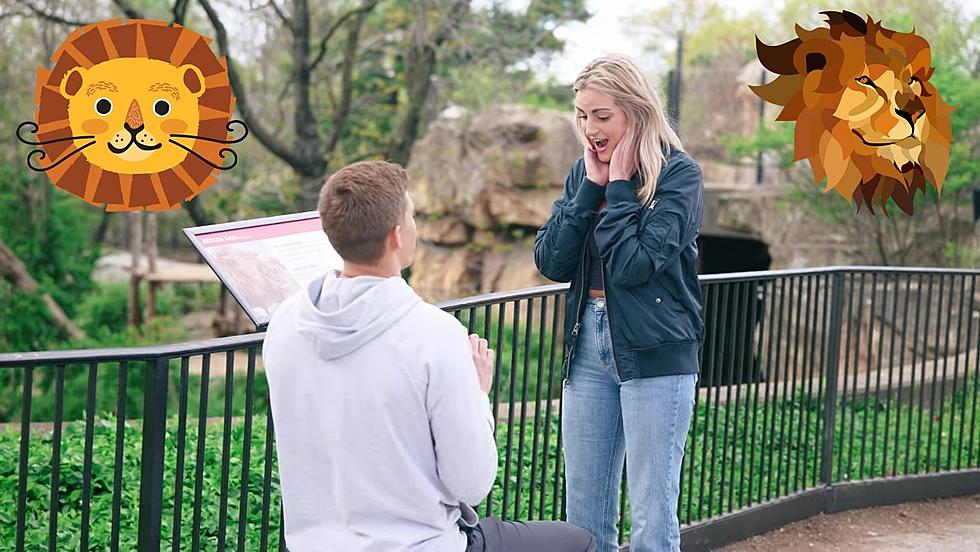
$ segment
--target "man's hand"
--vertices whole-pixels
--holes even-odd
[[[488,348],[488,343],[486,339],[482,339],[476,333],[469,336],[472,352],[472,356],[481,389],[488,394],[492,384],[494,368],[494,351]]]

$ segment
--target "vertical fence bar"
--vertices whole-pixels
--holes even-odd
[[[838,432],[837,461],[837,478],[829,481],[843,480],[850,469],[849,464],[846,471],[843,463],[847,413],[848,403],[848,380],[852,348],[851,347],[851,337],[854,327],[853,318],[854,274],[847,274],[848,285],[847,300],[847,334],[844,347],[844,365],[839,377],[841,382],[840,399],[840,428]]]
[[[877,439],[878,435],[878,426],[879,412],[883,403],[881,395],[881,380],[883,365],[882,357],[884,349],[883,347],[884,343],[885,320],[887,311],[888,287],[889,278],[887,273],[882,274],[884,282],[882,294],[881,314],[879,318],[878,345],[875,370],[876,374],[872,429],[871,451],[869,475],[873,478],[876,472],[876,454],[879,447]],[[886,396],[884,402],[886,409],[888,405],[888,397]],[[887,454],[887,449],[884,450],[885,454]]]
[[[715,395],[714,400],[715,408],[710,410],[712,421],[712,454],[709,475],[709,488],[708,495],[709,513],[715,508],[714,499],[717,454],[719,449],[717,445],[719,412],[721,408],[717,405],[720,401],[720,380],[713,381]],[[728,305],[729,290],[730,284],[724,282],[720,287],[720,295],[721,315],[720,320],[716,319],[716,333],[722,334],[721,344],[715,352],[716,360],[715,364],[719,369],[722,365],[727,333]],[[723,513],[720,503],[716,513]]]
[[[525,337],[523,343],[524,353],[522,367],[522,379],[520,405],[520,419],[516,421],[519,425],[518,450],[516,465],[517,470],[515,500],[514,516],[519,519],[523,516],[520,507],[520,499],[523,494],[524,452],[525,454],[527,415],[527,392],[529,371],[531,342],[531,333],[533,321],[533,298],[529,298],[524,301],[526,306],[525,323]],[[512,367],[512,382],[516,377],[516,362]],[[515,339],[519,332],[519,327],[515,322],[514,331]],[[515,311],[520,309],[520,303],[518,300],[515,304]],[[517,355],[518,346],[516,342],[513,354]],[[515,398],[512,393],[511,404],[515,403]]]
[[[945,394],[948,371],[950,328],[952,323],[952,315],[953,299],[955,295],[954,283],[950,281],[948,302],[946,310],[946,320],[945,327],[943,331],[942,359],[942,377],[940,381],[939,402],[939,415],[935,423],[937,427],[936,459],[935,468],[937,471],[941,469],[943,430],[942,432],[945,401]],[[935,378],[932,385],[935,389]],[[951,274],[950,279],[955,278]],[[940,346],[937,340],[937,348]]]
[[[935,341],[934,345],[936,352],[933,359],[933,368],[929,395],[930,399],[929,404],[929,410],[934,411],[937,400],[937,387],[936,383],[939,375],[939,349],[941,338],[943,303],[945,287],[945,277],[941,273],[938,277],[939,281],[938,303],[936,313],[935,336]],[[927,426],[928,434],[926,441],[925,472],[927,473],[931,472],[930,465],[932,458],[933,432],[935,424],[930,415]]]
[[[947,441],[947,459],[945,470],[950,470],[952,467],[953,447],[955,426],[956,395],[958,386],[959,360],[961,355],[960,351],[962,328],[962,317],[964,309],[963,303],[965,298],[966,286],[966,279],[963,275],[960,279],[960,296],[959,305],[957,310],[956,329],[956,339],[954,347],[955,356],[954,358],[953,381],[950,395],[951,397],[949,429],[949,438]],[[967,382],[964,378],[964,384]]]
[[[738,315],[738,311],[732,303],[738,301],[738,282],[726,282],[722,290],[722,322],[724,330],[722,334],[722,346],[719,352],[723,361],[722,376],[717,388],[720,392],[721,386],[725,386],[725,418],[722,422],[721,455],[721,463],[717,472],[715,472],[714,460],[711,465],[711,474],[717,473],[721,478],[718,494],[718,513],[722,514],[728,511],[725,505],[725,490],[727,460],[729,452],[728,439],[728,427],[730,423],[732,407],[732,393],[733,367],[735,363],[735,359],[731,357],[731,349],[736,340],[735,324],[730,324],[730,315],[728,309],[732,307],[731,314]],[[727,488],[732,488],[730,483]]]
[[[544,342],[546,331],[548,297],[544,295],[541,299],[539,319],[539,329],[537,341],[537,364],[533,424],[531,462],[529,489],[528,511],[527,518],[534,519],[535,501],[535,494],[537,483],[539,450],[538,446],[541,433],[541,393],[544,383],[542,379],[544,364]],[[543,507],[538,510],[539,519],[543,512]],[[544,471],[546,462],[542,461],[542,469]],[[542,449],[547,452],[547,442]],[[530,350],[530,340],[527,345]],[[548,398],[546,397],[546,407]]]
[[[855,430],[856,424],[855,420],[856,410],[854,404],[857,400],[858,392],[858,383],[860,360],[859,352],[862,344],[860,337],[863,324],[863,308],[865,300],[865,288],[866,274],[862,272],[860,275],[860,282],[858,295],[857,322],[855,326],[855,346],[854,357],[855,357],[853,378],[852,383],[852,403],[850,406],[850,426],[847,467],[848,465],[848,479],[853,479],[853,459]],[[856,478],[861,479],[861,474],[859,470]]]
[[[736,297],[741,300],[737,305],[738,321],[734,346],[736,358],[734,363],[737,367],[735,375],[729,386],[729,395],[731,391],[731,387],[735,387],[734,412],[731,418],[733,422],[732,435],[732,457],[730,461],[729,485],[728,500],[730,510],[734,510],[741,506],[742,483],[741,470],[739,474],[739,488],[738,492],[739,502],[735,502],[736,465],[738,465],[736,452],[739,444],[744,442],[745,429],[744,425],[739,423],[739,416],[742,382],[744,378],[744,358],[747,351],[751,354],[751,349],[747,347],[745,340],[747,330],[750,326],[751,319],[746,316],[749,303],[749,291],[751,282],[740,282],[738,289],[742,290]],[[742,462],[744,469],[744,453]],[[748,318],[748,323],[744,322]]]
[[[964,386],[963,409],[960,421],[959,440],[960,445],[957,455],[957,470],[962,469],[962,456],[964,440],[964,432],[967,415],[966,407],[969,401],[967,396],[968,382],[971,382],[971,373],[969,369],[969,353],[971,349],[973,314],[973,302],[976,290],[976,276],[971,276],[971,282],[970,301],[967,310],[968,321],[967,324],[967,335],[965,349],[965,377]],[[972,385],[974,389],[980,386],[980,380],[975,372],[972,378]],[[980,373],[980,363],[974,363],[974,368],[977,373]],[[978,351],[980,351],[980,343],[978,343]]]
[[[192,552],[198,552],[200,548],[202,513],[204,463],[207,428],[210,365],[211,353],[205,353],[202,358],[202,362],[198,411],[198,423],[197,446],[195,466],[195,478],[194,497],[192,517]]]
[[[820,336],[819,345],[814,344],[819,352],[813,352],[820,355],[819,370],[816,376],[818,389],[816,403],[818,409],[824,409],[824,398],[828,378],[827,373],[828,357],[827,359],[828,326],[830,319],[830,310],[832,290],[833,274],[826,274],[822,277],[820,286],[823,291],[823,300],[821,309]],[[814,422],[817,426],[813,437],[814,441],[808,444],[812,445],[814,468],[810,475],[810,487],[817,487],[821,480],[823,468],[822,464],[823,442],[815,442],[824,436],[824,421],[827,414],[820,410],[814,416]],[[842,331],[839,327],[832,331],[838,332]]]
[[[918,335],[921,311],[922,283],[923,278],[921,273],[917,275],[915,316],[914,327],[912,336],[911,367],[909,394],[909,413],[907,418],[906,439],[906,450],[903,473],[910,474],[912,425],[912,418],[914,417],[916,408],[914,406],[915,396],[916,368],[918,345]],[[919,408],[921,408],[922,404],[920,399]]]
[[[892,289],[892,299],[891,332],[888,359],[888,368],[887,389],[885,394],[886,402],[883,442],[882,466],[881,475],[883,477],[887,476],[888,453],[890,416],[894,404],[896,409],[900,409],[900,404],[896,401],[892,401],[894,362],[896,334],[898,331],[898,314],[897,310],[899,299],[898,291],[899,287],[899,276],[895,274]],[[897,471],[893,465],[892,472]],[[901,387],[901,382],[899,382],[899,390]]]
[[[246,381],[246,389],[244,423],[242,457],[242,469],[240,483],[241,488],[239,502],[238,552],[245,552],[246,528],[247,522],[250,466],[251,454],[252,420],[253,413],[255,369],[257,352],[255,347],[250,347],[248,351]]]
[[[540,511],[544,513],[546,491],[544,487],[548,480],[548,460],[547,455],[550,449],[553,383],[555,378],[554,370],[556,363],[556,345],[562,328],[559,327],[560,295],[552,295],[552,308],[551,337],[548,360],[547,403],[544,424],[544,452],[543,467],[541,482],[543,487],[540,496]],[[552,499],[551,519],[555,520],[559,517],[557,500]],[[557,463],[562,455],[560,445],[556,450],[555,458],[556,466],[556,480],[558,469]]]
[[[707,378],[705,378],[705,394],[704,437],[701,449],[701,461],[698,517],[702,519],[703,515],[712,516],[710,504],[706,504],[705,498],[706,484],[710,473],[705,469],[708,465],[708,452],[711,448],[708,444],[711,432],[709,426],[709,416],[711,409],[711,387],[715,385],[714,376],[716,341],[717,331],[712,331],[710,336],[706,336],[709,345],[708,352],[703,357],[707,362]],[[710,305],[710,314],[708,319],[712,322],[709,327],[713,330],[717,330],[717,304],[718,284],[706,285],[706,305]],[[702,513],[705,507],[707,507],[706,513]]]
[[[831,473],[834,455],[833,442],[836,420],[835,420],[838,389],[837,381],[840,352],[840,336],[842,329],[843,295],[843,286],[844,274],[840,272],[834,272],[833,277],[831,304],[831,316],[829,342],[827,347],[828,363],[826,373],[826,390],[825,394],[823,444],[821,467],[821,481],[825,486],[829,486],[833,480]]]
[[[58,540],[58,514],[60,510],[60,482],[62,425],[64,401],[64,374],[65,368],[64,364],[59,364],[56,369],[55,410],[53,426],[51,466],[51,484],[49,502],[49,532],[48,543],[49,551],[53,552],[57,550]]]
[[[871,276],[871,294],[868,318],[867,357],[867,363],[865,369],[864,396],[864,406],[862,412],[861,451],[859,462],[858,476],[860,480],[865,478],[865,461],[868,442],[867,438],[868,408],[870,397],[872,362],[873,358],[872,356],[874,340],[874,320],[876,311],[877,287],[877,273],[873,272]]]
[[[788,409],[790,421],[792,418],[792,398],[790,392],[791,371],[796,359],[796,352],[791,356],[787,349],[786,360],[783,366],[782,392],[780,400],[781,420],[779,431],[779,456],[776,486],[778,492],[785,495],[788,491],[788,487],[791,453],[787,446],[787,431],[792,432],[791,422],[786,421]],[[790,290],[789,307],[790,311],[787,316],[787,326],[791,325],[793,317],[793,292],[797,298],[796,304],[797,320],[790,330],[793,335],[794,349],[798,350],[799,318],[799,299],[801,295],[799,288],[799,278],[793,277],[789,280],[791,284]],[[787,348],[789,348],[790,335],[787,335]],[[784,479],[787,483],[779,490]]]
[[[811,403],[814,341],[817,334],[813,327],[817,324],[817,318],[819,302],[819,286],[815,286],[815,279],[814,275],[807,275],[806,280],[806,306],[803,329],[803,363],[800,369],[800,376],[797,380],[801,402],[800,424],[797,424],[798,432],[796,459],[796,467],[794,471],[795,491],[805,487],[807,457],[809,450],[808,444],[810,440],[810,407]],[[811,322],[811,313],[813,317]]]
[[[762,432],[760,443],[762,450],[767,450],[771,449],[770,412],[775,417],[769,392],[774,372],[773,349],[776,338],[774,337],[780,326],[776,317],[776,288],[780,283],[780,279],[772,279],[769,293],[769,310],[768,317],[770,322],[766,350],[765,381],[766,385],[763,391],[763,415]],[[763,489],[768,487],[769,471],[763,471],[761,467],[766,466],[766,457],[771,458],[771,454],[767,454],[764,458],[760,453],[760,472],[764,477],[760,477],[756,502],[763,502]]]
[[[754,300],[753,305],[758,305],[757,316],[759,323],[759,329],[753,365],[758,364],[757,379],[753,378],[751,389],[753,393],[751,410],[752,420],[749,426],[751,437],[751,443],[749,447],[749,455],[748,470],[743,469],[747,476],[749,470],[756,474],[755,461],[755,455],[757,428],[758,400],[764,379],[762,373],[763,368],[762,361],[763,342],[765,338],[765,315],[764,310],[766,297],[770,295],[766,292],[769,281],[763,280],[754,285],[754,291],[758,292],[761,284],[761,299],[757,304]],[[748,504],[753,503],[752,482],[756,478],[748,477],[749,486],[748,493]],[[761,490],[761,476],[759,480]],[[765,421],[762,426],[765,427]]]
[[[115,457],[112,502],[112,517],[110,541],[110,551],[118,552],[119,548],[121,506],[122,486],[122,480],[126,410],[128,371],[128,361],[122,361],[119,365],[117,388],[116,428],[114,456]]]
[[[166,425],[167,397],[169,360],[161,357],[146,363],[144,369],[143,433],[140,472],[140,492],[138,549],[142,552],[156,552],[160,551],[161,535],[164,452]]]
[[[272,476],[273,472],[274,442],[274,425],[272,415],[272,409],[267,410],[266,424],[265,461],[263,479],[263,486],[260,533],[260,552],[267,552],[269,544],[270,522],[270,512],[272,508],[271,499]],[[284,532],[284,526],[279,526],[280,533]]]
[[[774,471],[774,458],[782,443],[776,443],[777,413],[781,416],[777,401],[779,400],[778,391],[782,350],[781,342],[783,333],[784,321],[785,292],[789,278],[782,278],[779,282],[780,291],[778,312],[775,322],[776,334],[775,347],[776,351],[771,371],[773,376],[770,385],[772,389],[770,403],[772,414],[768,433],[769,441],[769,446],[763,449],[768,451],[768,461],[766,489],[766,500],[773,498],[773,485],[778,483],[778,462],[776,462]],[[780,426],[785,421],[780,419]],[[775,490],[778,492],[778,485]]]
[[[507,424],[507,435],[505,449],[505,456],[503,492],[501,519],[508,519],[509,493],[511,489],[510,484],[510,478],[512,463],[511,455],[513,448],[513,439],[514,403],[516,379],[517,352],[520,318],[520,310],[519,301],[513,301],[513,317],[510,348],[511,356],[511,370],[509,376],[508,409]],[[501,323],[498,329],[498,337],[504,333],[503,317],[501,313]],[[519,488],[516,492],[519,497]]]
[[[93,450],[94,438],[94,421],[96,405],[97,375],[98,364],[92,361],[89,366],[87,388],[84,453],[83,458],[83,479],[81,525],[79,549],[85,551],[89,550],[90,522],[92,486]]]
[[[25,544],[26,519],[28,464],[30,449],[32,393],[33,385],[33,366],[26,366],[24,370],[24,379],[22,397],[21,422],[21,431],[18,478],[17,528],[15,545],[17,552],[23,552]]]
[[[229,472],[230,468],[231,432],[232,413],[234,393],[234,351],[228,350],[226,353],[225,385],[225,401],[223,415],[223,428],[221,466],[218,530],[218,552],[224,552],[226,548],[226,538],[228,503]]]
[[[182,511],[183,505],[184,470],[185,470],[187,411],[189,399],[189,356],[183,356],[181,360],[179,404],[178,411],[177,451],[174,496],[174,518],[172,538],[172,552],[178,552],[180,548]]]
[[[901,335],[899,347],[899,357],[898,361],[899,369],[898,379],[899,383],[896,401],[897,408],[896,413],[895,441],[893,451],[893,469],[895,474],[899,474],[899,460],[898,458],[900,446],[902,411],[902,392],[905,385],[904,374],[904,364],[906,344],[905,343],[905,337],[907,332],[908,322],[909,302],[911,286],[911,274],[905,275],[905,298],[903,302],[903,310],[901,328]],[[911,404],[910,404],[907,409],[910,416],[912,412]],[[908,442],[906,433],[906,449]],[[910,394],[909,401],[911,403],[911,395]]]
[[[804,321],[802,328],[803,349],[802,354],[802,364],[799,364],[799,377],[795,380],[798,386],[797,395],[801,398],[799,403],[800,409],[799,420],[796,425],[797,431],[796,458],[794,472],[794,491],[805,488],[806,468],[805,464],[809,450],[808,445],[810,439],[809,410],[812,401],[810,395],[812,391],[811,380],[813,365],[813,350],[814,340],[817,333],[814,329],[817,322],[819,299],[819,287],[814,283],[815,279],[812,274],[805,277],[806,287]]]
[[[742,366],[740,366],[739,387],[736,394],[736,401],[739,401],[741,387],[747,382],[745,393],[744,419],[741,424],[741,436],[738,441],[742,444],[746,443],[753,428],[749,425],[751,393],[755,383],[753,364],[753,347],[755,324],[758,319],[756,306],[757,280],[750,280],[745,283],[745,304],[748,320],[743,331],[741,342],[746,350],[740,357],[742,361]],[[742,450],[738,481],[738,498],[736,504],[738,508],[745,506],[745,483],[747,471],[746,467],[747,453]],[[748,367],[744,366],[747,361]]]

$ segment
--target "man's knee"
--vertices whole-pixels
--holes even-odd
[[[593,537],[589,532],[572,524],[567,524],[569,530],[576,532],[576,539],[575,541],[577,545],[575,549],[584,552],[596,552],[597,546]]]

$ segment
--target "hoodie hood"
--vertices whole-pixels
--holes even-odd
[[[300,334],[312,341],[320,357],[329,360],[349,355],[380,335],[405,315],[422,300],[401,277],[384,277],[362,276],[350,278],[340,277],[338,272],[332,270],[322,277],[313,280],[299,298],[298,330]]]

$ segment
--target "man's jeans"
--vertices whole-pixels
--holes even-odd
[[[582,316],[582,324],[563,399],[562,435],[564,444],[568,521],[589,531],[596,540],[599,552],[618,551],[617,528],[620,484],[625,456],[632,519],[631,552],[679,550],[680,540],[677,512],[680,470],[693,407],[697,378],[696,374],[640,378],[620,383],[613,358],[609,323],[604,300],[590,298]]]

